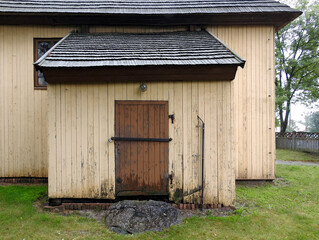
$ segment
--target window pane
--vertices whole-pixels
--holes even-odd
[[[41,86],[47,86],[47,82],[45,81],[44,74],[42,72],[38,71],[37,70],[38,80],[38,85]]]
[[[37,51],[38,55],[38,59],[44,55],[51,47],[51,43],[49,42],[38,42]],[[37,71],[38,81],[38,86],[47,86],[47,82],[45,80],[43,73],[39,71]]]
[[[51,46],[50,42],[38,42],[38,59],[44,55],[51,47]]]

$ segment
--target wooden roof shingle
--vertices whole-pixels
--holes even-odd
[[[295,12],[295,10],[286,5],[273,0],[40,0],[0,0],[0,12],[39,13],[68,13],[85,14],[89,13],[98,14],[191,14],[198,13],[202,14],[211,13],[251,13],[274,12]]]
[[[151,33],[144,34],[130,33],[71,33],[59,42],[41,58],[35,63],[36,69],[66,67],[70,68],[77,67],[94,67],[135,66],[144,66],[207,65],[231,65],[244,66],[245,61],[237,55],[215,37],[206,31],[192,32],[183,32]]]

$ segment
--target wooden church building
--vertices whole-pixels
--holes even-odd
[[[90,0],[67,1],[63,0],[0,0],[0,179],[48,178],[50,199],[115,199],[119,197],[152,196],[165,196],[171,201],[189,203],[199,203],[203,194],[204,203],[215,203],[232,206],[235,200],[235,179],[254,180],[272,180],[275,176],[275,150],[274,33],[301,14],[288,6],[272,0],[167,0]]]

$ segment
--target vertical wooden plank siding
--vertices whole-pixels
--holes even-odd
[[[47,177],[48,168],[50,177],[49,192],[50,197],[114,198],[115,175],[114,144],[106,142],[108,138],[114,135],[114,100],[162,100],[169,101],[169,113],[176,116],[174,124],[169,123],[169,132],[174,141],[170,142],[169,159],[169,172],[174,175],[173,182],[170,186],[170,199],[180,199],[184,193],[184,201],[197,202],[200,192],[192,193],[201,185],[201,134],[198,127],[197,114],[204,118],[206,125],[205,203],[218,202],[230,205],[234,198],[234,183],[230,176],[233,168],[232,159],[236,161],[236,178],[241,179],[273,179],[275,175],[274,94],[274,28],[270,26],[212,26],[207,28],[248,62],[244,69],[238,68],[236,78],[231,84],[219,82],[158,82],[148,83],[148,91],[141,93],[138,88],[139,83],[104,83],[93,85],[50,85],[50,92],[33,89],[33,38],[56,38],[63,37],[75,27],[21,26],[0,26],[0,177]],[[90,28],[90,32],[137,32],[186,30],[185,27],[150,28],[146,27],[97,27]],[[49,131],[50,152],[47,146],[47,127]],[[48,103],[50,111],[48,120],[47,115]],[[50,160],[49,167],[47,156]]]
[[[270,26],[212,26],[207,28],[210,31],[225,43],[240,56],[246,60],[246,64],[244,69],[238,68],[235,80],[232,82],[233,86],[234,106],[234,157],[236,164],[236,179],[275,179],[275,129],[274,120],[275,116],[274,69],[274,28]]]
[[[181,31],[186,31],[188,30],[188,26],[170,26],[166,27],[158,26],[159,27],[154,26],[150,27],[146,26],[93,26],[95,27],[90,27],[89,31],[92,33],[114,32],[133,33],[138,33],[157,32],[161,32],[166,31],[164,32]]]
[[[4,54],[0,54],[0,117],[1,115],[0,119],[0,163],[2,167],[0,167],[0,176],[3,176],[5,172],[4,165],[4,158],[5,160],[4,153],[5,144],[4,133],[4,121],[5,123],[4,116],[4,97],[3,90],[1,89],[5,89],[4,72]],[[0,45],[0,53],[4,53],[4,26],[0,26],[0,40],[1,38]]]
[[[33,71],[33,38],[61,38],[76,28],[70,27],[27,26],[11,26],[0,25],[0,177],[48,177],[47,120],[47,91],[38,90],[34,90]]]
[[[49,194],[51,193],[49,192],[56,192],[57,190],[57,170],[56,172],[57,164],[56,160],[57,158],[57,136],[56,121],[57,123],[56,116],[57,118],[56,111],[56,86],[52,86],[52,87],[48,89],[48,108],[52,110],[48,112],[48,126],[50,126],[53,131],[48,132],[48,146],[50,146],[48,149],[48,158],[54,160],[50,162],[50,163],[48,171],[48,177],[53,180],[48,182],[48,186]]]
[[[185,194],[184,202],[199,202],[200,192],[195,190],[201,186],[201,134],[197,117],[199,113],[206,123],[206,140],[211,144],[206,144],[205,152],[207,165],[205,171],[206,178],[205,185],[206,192],[205,199],[207,203],[217,202],[232,206],[234,202],[234,164],[232,160],[232,126],[231,122],[232,116],[231,106],[232,98],[230,82],[181,82],[177,83],[166,81],[148,83],[148,91],[152,88],[152,93],[147,100],[169,101],[169,114],[176,114],[174,124],[167,118],[170,131],[168,136],[174,138],[169,144],[169,157],[170,172],[174,175],[173,182],[170,186],[170,199],[175,200],[181,200],[181,193]],[[56,89],[61,89],[61,95],[55,93],[56,98],[55,102],[62,106],[69,104],[65,109],[76,109],[81,106],[81,113],[76,112],[76,122],[83,122],[81,126],[76,125],[77,132],[76,139],[68,137],[63,138],[64,130],[67,137],[71,133],[73,126],[69,130],[65,127],[74,121],[68,117],[68,111],[57,111],[50,105],[49,116],[57,115],[49,121],[50,142],[54,142],[54,136],[62,132],[61,140],[70,142],[59,143],[60,147],[54,156],[50,150],[49,161],[56,164],[55,169],[56,173],[51,172],[55,170],[50,168],[51,176],[60,175],[64,165],[71,166],[76,165],[77,161],[82,161],[81,171],[77,171],[77,175],[73,176],[71,181],[83,183],[70,186],[71,179],[63,176],[56,181],[63,187],[63,191],[53,187],[49,192],[49,197],[53,198],[62,197],[89,198],[115,198],[114,189],[115,185],[114,178],[114,142],[111,143],[107,140],[113,136],[115,123],[114,108],[116,100],[143,100],[144,96],[139,90],[139,83],[127,83],[123,95],[123,83],[101,83],[94,85],[58,84],[49,86],[50,91]],[[78,153],[67,158],[68,152],[72,153],[72,148],[78,149],[83,154]],[[94,93],[96,87],[99,98],[91,97],[89,93]],[[91,131],[89,122],[93,122],[95,131]],[[99,153],[92,162],[91,153]],[[63,97],[63,91],[67,92],[67,97]],[[90,144],[90,138],[94,140]],[[97,117],[97,120],[90,119]],[[82,178],[78,173],[82,173]],[[100,165],[94,162],[100,162]]]

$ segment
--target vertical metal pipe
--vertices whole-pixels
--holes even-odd
[[[201,210],[203,210],[204,206],[204,152],[205,136],[205,124],[203,120],[198,116],[197,115],[198,119],[202,122],[202,187],[201,204]]]

